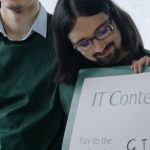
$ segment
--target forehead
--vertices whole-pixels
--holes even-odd
[[[68,36],[70,40],[74,43],[82,38],[91,37],[95,31],[97,27],[98,27],[102,24],[108,19],[108,15],[107,15],[104,13],[98,13],[98,14],[91,16],[82,17],[82,16],[77,18],[76,22],[73,28],[69,34]]]

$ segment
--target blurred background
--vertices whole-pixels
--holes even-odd
[[[148,13],[149,11],[148,12],[150,5],[150,0],[141,0],[115,0],[113,1],[117,4],[131,15],[132,18],[135,22],[138,28],[143,39],[144,45],[146,49],[150,50],[150,13]],[[49,13],[53,14],[55,6],[57,2],[57,0],[40,0],[43,5]]]

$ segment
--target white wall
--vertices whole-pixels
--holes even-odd
[[[46,9],[49,13],[53,13],[54,11],[55,6],[57,2],[57,0],[40,0],[43,5],[44,5]]]
[[[150,50],[150,15],[149,10],[150,4],[150,0],[118,0],[114,0],[119,6],[129,13],[135,22],[140,32],[144,42],[145,48]],[[44,5],[48,12],[53,13],[55,5],[56,5],[57,0],[40,0],[43,5]]]
[[[140,32],[143,39],[144,44],[145,48],[149,49],[150,51],[150,12],[149,14],[150,1],[148,0],[115,0],[118,5],[122,8],[129,13],[135,22]]]

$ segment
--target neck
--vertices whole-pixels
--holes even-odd
[[[9,37],[10,38],[16,41],[19,41],[27,35],[37,16],[39,11],[39,2],[32,4],[31,6],[20,11],[17,11],[11,10],[5,7],[1,6],[1,11],[0,9],[1,15],[1,19],[6,33]]]

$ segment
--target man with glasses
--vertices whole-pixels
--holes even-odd
[[[55,9],[53,19],[54,31],[55,47],[57,51],[60,61],[60,63],[56,78],[56,80],[60,85],[60,93],[66,114],[68,114],[74,88],[77,77],[79,70],[85,68],[89,68],[119,66],[132,65],[133,70],[137,73],[142,71],[145,64],[148,65],[150,64],[150,60],[148,54],[144,48],[139,32],[136,27],[133,21],[129,15],[110,0],[59,0]]]
[[[64,117],[61,105],[57,93],[57,87],[53,81],[57,66],[57,61],[52,44],[52,16],[48,14],[38,0],[0,0],[1,4],[0,15],[0,150],[60,150],[64,128],[63,121]]]

